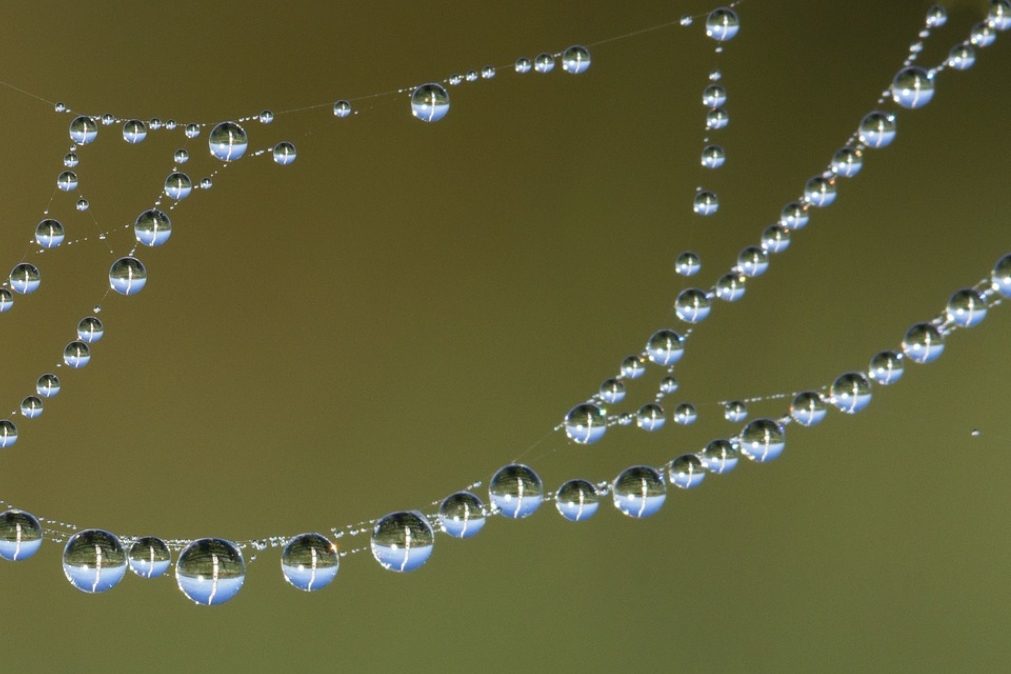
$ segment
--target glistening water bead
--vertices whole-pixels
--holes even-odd
[[[564,71],[570,74],[581,74],[588,70],[591,63],[591,59],[589,51],[584,46],[575,45],[566,49],[562,55],[562,66]]]
[[[80,340],[90,344],[100,341],[104,335],[104,326],[101,320],[94,316],[89,316],[80,320],[77,327],[77,335]]]
[[[715,193],[708,191],[699,191],[693,199],[693,210],[697,215],[706,216],[710,216],[716,213],[719,208],[719,199]]]
[[[91,356],[89,347],[85,342],[77,340],[68,343],[64,350],[63,357],[64,363],[69,367],[73,369],[79,369],[85,367],[90,361]]]
[[[110,267],[109,278],[110,287],[118,293],[127,296],[134,295],[140,292],[146,284],[147,276],[147,270],[141,261],[130,256],[117,259]]]
[[[64,240],[65,236],[65,231],[63,226],[58,220],[46,218],[39,222],[36,227],[35,234],[35,239],[39,246],[46,249],[50,249],[58,247]]]
[[[67,541],[63,554],[63,569],[67,579],[75,588],[87,593],[98,593],[108,591],[117,585],[124,577],[127,567],[126,553],[118,537],[107,531],[95,529],[77,532]]]
[[[933,98],[935,88],[934,75],[919,67],[907,67],[896,73],[891,86],[892,98],[899,105],[908,109],[916,109],[924,106]]]
[[[489,483],[489,497],[499,514],[509,519],[522,519],[530,516],[539,508],[543,500],[543,484],[537,473],[528,466],[521,464],[510,464],[501,468],[494,474]]]
[[[847,414],[855,414],[863,410],[869,403],[871,399],[871,384],[863,374],[854,372],[841,375],[833,383],[831,387],[831,403],[840,411]]]
[[[586,480],[575,479],[565,482],[558,490],[555,497],[556,509],[562,517],[569,521],[578,522],[594,517],[599,508],[600,494],[594,485]]]
[[[686,454],[673,460],[668,467],[667,474],[669,483],[681,489],[694,489],[701,485],[705,477],[705,468],[700,458],[691,454]]]
[[[123,138],[127,143],[134,144],[142,142],[147,137],[147,127],[145,123],[136,119],[127,121],[124,125],[122,132]]]
[[[606,431],[606,416],[601,408],[591,403],[585,403],[573,407],[566,415],[564,426],[566,434],[569,438],[578,444],[591,444],[601,439]]]
[[[222,161],[234,161],[240,159],[245,153],[248,146],[248,138],[246,132],[239,124],[229,121],[217,124],[212,130],[208,137],[209,150],[212,156]]]
[[[653,333],[646,343],[646,352],[650,361],[661,366],[667,366],[675,364],[682,358],[684,351],[684,338],[674,330],[666,329],[660,329]]]
[[[426,517],[417,511],[392,513],[382,518],[374,525],[371,542],[372,555],[384,569],[401,573],[413,571],[424,565],[431,555],[434,545],[434,532]]]
[[[20,263],[13,268],[9,276],[10,289],[19,294],[25,295],[33,293],[40,287],[41,281],[40,273],[37,267],[30,263]]]
[[[333,105],[333,115],[336,117],[341,119],[349,117],[352,113],[352,107],[350,102],[346,100],[338,100]]]
[[[411,110],[414,117],[426,123],[437,122],[444,118],[450,109],[450,97],[445,88],[436,83],[428,83],[415,88],[411,96]]]
[[[711,308],[711,301],[704,291],[696,288],[689,288],[680,292],[677,297],[675,303],[675,311],[678,318],[688,323],[693,324],[701,322],[709,315]]]
[[[462,539],[474,536],[482,529],[486,521],[485,508],[480,498],[470,492],[462,491],[453,494],[447,497],[441,502],[439,510],[439,521],[444,532],[453,537]]]
[[[55,374],[48,373],[40,376],[37,381],[36,386],[36,390],[37,394],[44,398],[51,398],[56,396],[60,391],[61,387],[61,383],[59,379]]]
[[[936,360],[942,353],[944,349],[944,339],[937,328],[927,322],[913,325],[906,333],[901,344],[904,356],[915,363],[925,364]]]
[[[196,604],[209,606],[224,603],[233,598],[241,589],[245,579],[245,564],[240,550],[230,541],[214,538],[206,538],[192,542],[183,549],[176,564],[176,574],[177,585],[184,595]]]
[[[5,419],[0,421],[0,448],[7,448],[16,444],[18,437],[18,431],[16,426],[11,420]]]
[[[598,391],[598,395],[603,402],[607,404],[613,404],[621,402],[626,397],[626,389],[625,385],[621,380],[614,378],[609,378],[602,383]]]
[[[192,193],[192,183],[189,177],[185,173],[177,172],[173,172],[165,179],[164,190],[165,194],[170,198],[177,201],[187,198]]]
[[[666,497],[666,488],[660,473],[654,468],[642,465],[630,467],[624,471],[613,481],[612,494],[614,506],[623,514],[631,518],[640,519],[654,515],[662,506]]]
[[[727,440],[718,439],[712,441],[699,453],[699,457],[705,469],[713,474],[723,474],[731,472],[737,465],[739,458],[738,449]]]
[[[155,247],[162,245],[169,240],[172,232],[171,221],[167,214],[158,209],[153,208],[144,211],[135,219],[134,232],[136,240],[144,246]]]
[[[295,160],[297,156],[296,148],[292,143],[285,141],[275,145],[272,152],[273,161],[278,165],[285,166],[292,164]]]
[[[889,385],[900,380],[904,372],[903,362],[903,358],[902,354],[890,350],[880,352],[872,357],[869,363],[868,374],[872,381],[880,385]]]
[[[71,122],[69,128],[69,135],[72,141],[82,145],[91,143],[97,138],[98,132],[98,126],[93,118],[85,116],[77,116]]]
[[[281,555],[281,567],[283,576],[288,583],[299,590],[310,592],[319,590],[327,586],[336,578],[339,568],[339,557],[336,546],[321,534],[315,533],[304,533],[293,538],[284,548]]]
[[[763,419],[752,420],[743,430],[740,437],[741,452],[748,458],[757,462],[765,462],[777,459],[781,454],[785,445],[785,431],[779,423],[770,419]]]
[[[734,11],[725,7],[721,7],[711,12],[707,17],[705,24],[706,35],[712,39],[720,42],[729,40],[735,37],[739,31],[740,25],[738,17]]]
[[[129,569],[137,576],[148,579],[160,577],[166,573],[171,564],[171,556],[167,544],[160,538],[149,536],[136,539],[130,546],[127,554]]]
[[[0,313],[5,313],[11,310],[14,304],[14,300],[12,292],[4,287],[0,287]]]
[[[676,273],[682,276],[689,277],[696,275],[701,269],[701,260],[697,253],[690,251],[685,251],[679,255],[675,261],[675,269]]]
[[[987,313],[986,304],[978,292],[972,289],[964,289],[956,292],[950,297],[946,307],[946,316],[948,321],[961,328],[973,328],[983,321]]]
[[[882,148],[888,146],[894,141],[897,126],[895,116],[891,114],[879,111],[869,113],[862,119],[858,131],[860,141],[870,148]]]
[[[35,555],[41,546],[43,539],[43,531],[38,519],[29,513],[15,509],[10,509],[0,514],[0,558],[9,561],[23,561]]]
[[[827,413],[827,406],[825,402],[818,393],[809,391],[799,393],[794,397],[791,403],[789,412],[792,419],[801,425],[808,427],[816,425],[823,421]]]

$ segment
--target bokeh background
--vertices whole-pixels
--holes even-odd
[[[103,302],[107,333],[86,370],[64,374],[64,391],[0,458],[0,495],[32,512],[123,533],[239,538],[322,529],[432,503],[523,453],[552,489],[571,476],[606,480],[633,463],[657,464],[735,431],[714,401],[819,386],[898,342],[909,324],[936,315],[951,292],[978,280],[1011,245],[1007,183],[1010,38],[1002,35],[967,73],[944,73],[929,107],[900,115],[897,142],[868,156],[866,165],[735,306],[720,305],[698,331],[678,372],[683,389],[669,401],[698,403],[700,422],[651,434],[622,428],[592,447],[571,446],[549,429],[658,327],[675,327],[673,258],[688,247],[703,256],[702,284],[713,281],[823,166],[892,78],[921,25],[928,2],[857,3],[750,0],[740,7],[743,28],[719,61],[730,96],[726,167],[703,175],[701,92],[716,59],[701,27],[673,27],[595,48],[588,74],[512,75],[453,89],[450,116],[434,126],[412,120],[404,95],[373,99],[355,119],[335,120],[328,107],[247,125],[253,149],[291,139],[300,155],[292,167],[244,158],[175,210],[170,244],[142,252],[151,280],[140,296]],[[660,515],[634,522],[608,508],[583,525],[564,522],[548,505],[526,522],[494,520],[469,543],[440,537],[429,565],[406,577],[382,571],[366,553],[345,559],[336,583],[312,596],[284,585],[275,549],[259,555],[238,598],[214,610],[190,606],[169,578],[147,583],[131,576],[106,596],[85,596],[63,580],[58,545],[47,544],[34,560],[0,567],[5,671],[393,671],[947,671],[998,671],[1011,666],[1011,618],[1009,312],[1001,307],[975,330],[956,333],[937,364],[917,366],[855,418],[834,414],[817,429],[791,429],[782,459],[707,480],[697,492],[671,493]],[[209,122],[375,93],[628,32],[711,9],[705,2],[315,3],[205,3],[21,4],[0,9],[0,79],[88,113]],[[104,293],[108,264],[131,247],[128,231],[38,257],[43,287],[2,318],[0,393],[11,409],[56,362],[76,323]],[[52,191],[70,120],[36,100],[3,88],[0,109],[5,166],[0,186],[0,252],[13,266]],[[103,127],[77,171],[100,229],[126,224],[153,201],[183,135],[156,131],[139,147],[123,144],[117,127]],[[936,64],[985,12],[984,1],[950,2],[951,20],[925,47],[922,62]],[[692,216],[689,201],[699,183],[720,192],[722,210],[709,220]],[[74,237],[97,229],[60,193],[52,209]],[[211,171],[204,135],[190,144],[194,180]],[[630,388],[632,402],[652,395],[656,374]],[[781,413],[780,401],[751,406],[753,416]]]

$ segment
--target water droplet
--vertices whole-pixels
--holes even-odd
[[[25,295],[35,292],[39,287],[41,283],[40,273],[37,267],[30,263],[19,263],[10,271],[9,280],[11,289],[16,293]]]
[[[123,138],[127,143],[134,144],[142,142],[147,137],[147,127],[145,123],[137,119],[133,119],[126,122],[123,127],[122,134]]]
[[[693,17],[689,15],[685,15],[680,18],[679,22],[680,26],[684,27],[688,27],[693,25],[694,21]]]
[[[990,0],[990,6],[987,19],[990,26],[997,31],[1004,32],[1011,28],[1011,0]]]
[[[676,298],[675,309],[677,317],[683,321],[693,324],[701,322],[709,315],[711,308],[711,301],[704,291],[696,288],[690,288],[681,291]]]
[[[737,261],[738,266],[742,274],[749,278],[757,277],[763,274],[767,271],[769,264],[769,256],[767,252],[760,247],[750,246],[744,249],[739,253]]]
[[[44,219],[37,224],[35,232],[35,237],[36,241],[42,248],[49,249],[58,247],[64,241],[65,235],[65,231],[63,226],[59,221],[52,219]]]
[[[89,316],[80,320],[77,327],[77,335],[80,340],[90,344],[100,341],[104,335],[104,326],[101,320],[93,316]]]
[[[928,28],[937,28],[943,26],[947,21],[947,12],[944,6],[937,4],[933,4],[928,10],[925,23]]]
[[[801,425],[807,427],[816,425],[823,421],[827,413],[827,407],[821,396],[817,393],[808,391],[797,394],[793,399],[790,406],[790,415],[792,419]]]
[[[677,406],[674,412],[673,418],[675,423],[681,425],[690,425],[696,422],[698,416],[697,411],[694,405],[690,403],[682,403]]]
[[[316,533],[304,533],[293,538],[284,548],[281,555],[281,567],[284,578],[289,584],[298,589],[309,592],[320,590],[328,585],[336,578],[339,568],[339,557],[336,545],[320,534]]]
[[[651,432],[661,429],[665,423],[664,413],[662,407],[655,403],[647,403],[639,408],[636,414],[636,424],[640,429]]]
[[[831,403],[839,410],[847,414],[855,414],[866,408],[871,399],[871,384],[864,375],[859,373],[847,373],[838,377],[831,386]]]
[[[175,573],[178,587],[185,596],[198,605],[216,605],[229,601],[240,591],[245,579],[245,564],[240,550],[230,541],[214,538],[206,538],[192,542],[183,549],[176,564]]]
[[[902,354],[890,350],[880,352],[872,357],[869,364],[868,373],[871,380],[880,385],[889,385],[900,380],[904,372],[903,359]]]
[[[719,200],[715,193],[708,191],[700,191],[694,196],[693,203],[693,210],[697,215],[704,216],[710,216],[716,213],[719,208]]]
[[[713,474],[723,474],[731,472],[737,465],[739,458],[739,451],[727,440],[719,439],[709,442],[699,455],[705,469]]]
[[[924,364],[936,360],[942,353],[944,349],[944,340],[937,328],[928,323],[918,323],[909,328],[904,337],[901,345],[904,356],[914,362]]]
[[[601,439],[606,431],[606,416],[601,408],[591,403],[584,403],[574,407],[567,413],[564,426],[566,434],[569,438],[578,444],[591,444]]]
[[[58,113],[62,113],[66,112],[67,108],[65,104],[61,102],[54,103],[54,111]]]
[[[18,438],[18,432],[15,424],[11,420],[0,420],[0,448],[5,448],[13,446],[16,442]]]
[[[274,146],[272,153],[273,160],[276,164],[284,166],[289,165],[295,161],[297,154],[295,146],[292,143],[284,141],[279,143]]]
[[[160,577],[166,573],[170,566],[171,560],[170,552],[165,542],[160,538],[148,536],[137,539],[130,546],[127,554],[129,569],[137,576],[148,579]]]
[[[647,342],[646,349],[649,360],[657,365],[668,366],[677,362],[682,358],[684,351],[684,340],[682,336],[670,329],[660,329],[653,333]]]
[[[576,522],[586,520],[595,515],[599,507],[600,495],[595,486],[586,480],[574,479],[566,482],[559,488],[555,497],[555,504],[559,513],[567,520]]]
[[[917,109],[923,107],[932,99],[935,89],[934,75],[921,68],[917,67],[905,67],[895,75],[891,86],[892,98],[899,105],[908,109]]]
[[[951,296],[946,307],[946,315],[948,320],[955,325],[962,328],[968,328],[975,327],[986,317],[987,309],[985,302],[975,290],[969,289],[964,289],[958,291]]]
[[[164,188],[165,194],[170,198],[177,201],[184,199],[189,196],[192,190],[192,184],[190,179],[186,174],[179,172],[173,172],[165,179]]]
[[[468,71],[465,75],[465,80],[468,82],[476,82],[479,78],[477,71]]]
[[[67,579],[77,589],[87,593],[100,593],[112,589],[123,579],[127,568],[126,554],[120,540],[114,535],[104,530],[90,529],[76,533],[67,541],[63,554],[63,569]]]
[[[724,108],[719,108],[708,111],[706,115],[706,130],[718,130],[727,127],[729,123],[729,115]]]
[[[728,421],[736,423],[742,421],[746,418],[748,413],[746,404],[741,401],[729,401],[724,404],[724,418]]]
[[[262,124],[266,125],[271,124],[274,120],[274,115],[272,111],[268,110],[263,110],[258,116],[258,121]]]
[[[64,350],[63,357],[64,362],[67,366],[76,369],[84,368],[91,360],[90,349],[86,343],[76,340],[67,344]]]
[[[521,74],[525,74],[531,71],[532,67],[532,63],[530,59],[525,57],[521,57],[516,60],[514,67],[515,72]]]
[[[566,49],[562,55],[562,66],[564,71],[570,74],[583,74],[590,66],[591,62],[591,58],[589,50],[583,46],[575,45]]]
[[[741,299],[745,293],[745,277],[741,275],[733,273],[728,273],[718,279],[715,288],[715,296],[722,301],[735,302]]]
[[[208,190],[212,188],[213,184],[211,178],[205,176],[200,182],[200,188],[204,190]]]
[[[845,147],[838,150],[834,155],[831,162],[831,169],[836,175],[848,178],[856,176],[863,167],[862,153],[858,150],[849,147]]]
[[[399,572],[408,572],[416,570],[425,564],[431,555],[434,544],[434,531],[422,513],[405,511],[388,514],[379,520],[374,527],[372,535],[371,546],[373,556],[384,569]]]
[[[1011,254],[1007,254],[1000,259],[995,265],[991,274],[992,287],[999,292],[1004,298],[1011,298]]]
[[[659,391],[664,395],[670,395],[676,392],[680,385],[674,376],[669,375],[660,380]]]
[[[198,137],[200,133],[200,126],[194,123],[190,123],[185,126],[184,133],[186,137],[192,139]]]
[[[534,58],[534,68],[538,73],[545,74],[549,73],[554,69],[555,65],[554,57],[550,54],[546,53],[542,53]]]
[[[811,205],[817,207],[826,207],[832,204],[835,200],[837,195],[837,191],[833,180],[827,179],[819,176],[809,179],[805,185],[804,192],[804,199]]]
[[[228,121],[217,124],[208,135],[209,150],[212,156],[222,161],[234,161],[239,159],[245,154],[248,144],[248,138],[246,133],[240,125],[234,122]]]
[[[770,253],[776,254],[785,251],[791,243],[789,230],[779,224],[769,226],[762,234],[761,244],[762,248]]]
[[[69,128],[69,136],[73,142],[82,145],[91,143],[97,138],[98,132],[98,126],[93,118],[85,116],[77,116],[71,122]]]
[[[489,65],[483,67],[481,71],[481,77],[486,80],[493,79],[496,75],[496,71],[495,67]]]
[[[968,43],[953,46],[948,55],[947,63],[950,67],[956,70],[963,71],[967,70],[973,66],[976,60],[974,48]]]
[[[671,484],[682,489],[692,489],[701,485],[705,477],[705,468],[700,458],[692,454],[687,454],[673,459],[668,468],[668,479]]]
[[[85,198],[82,197],[77,200],[75,204],[76,210],[83,212],[88,210],[90,206],[90,202]]]
[[[417,87],[413,92],[411,98],[411,109],[414,117],[427,123],[436,122],[445,117],[450,108],[450,100],[448,92],[440,84],[430,83]]]
[[[134,228],[135,237],[138,242],[146,246],[154,247],[162,245],[169,240],[172,230],[171,221],[167,214],[157,209],[149,209],[144,211],[136,218]]]
[[[996,31],[987,23],[983,22],[978,24],[973,27],[970,33],[970,43],[975,46],[981,48],[985,48],[991,46],[996,39]]]
[[[606,404],[613,404],[621,402],[626,397],[626,388],[623,382],[617,379],[611,378],[604,381],[599,388],[599,396]]]
[[[706,35],[712,39],[718,41],[728,41],[737,35],[740,27],[739,18],[733,10],[725,7],[721,7],[714,10],[708,15],[705,23]]]
[[[69,192],[78,188],[78,176],[72,171],[64,171],[57,176],[57,187],[60,191]]]
[[[701,155],[701,165],[706,168],[713,169],[719,169],[725,162],[726,157],[724,149],[718,145],[709,145],[704,148]]]
[[[14,302],[13,294],[6,288],[0,287],[0,313],[5,313],[9,311],[13,308]]]
[[[110,287],[117,293],[128,296],[138,294],[144,287],[147,280],[147,270],[141,261],[133,257],[122,257],[114,262],[110,267],[109,276]]]
[[[622,376],[629,379],[635,379],[641,377],[645,372],[645,367],[643,359],[636,355],[632,355],[625,358],[621,363],[620,370]]]
[[[702,101],[704,106],[711,109],[720,108],[725,105],[728,99],[727,89],[722,85],[718,84],[709,84],[703,91]]]
[[[76,167],[79,163],[79,159],[78,155],[74,152],[69,152],[64,156],[63,161],[64,166],[70,168]]]
[[[42,398],[51,398],[56,396],[61,390],[61,383],[59,379],[55,374],[48,373],[40,376],[37,381],[36,386],[36,391]]]
[[[896,123],[895,116],[884,112],[876,111],[867,114],[861,121],[858,132],[861,142],[871,148],[882,148],[891,144],[894,140],[896,133]]]
[[[502,516],[513,519],[522,519],[530,516],[539,508],[543,500],[543,485],[539,476],[530,467],[520,464],[510,464],[499,469],[492,478],[489,484],[489,498]]]
[[[740,436],[741,452],[748,458],[757,462],[765,462],[777,459],[781,454],[785,445],[785,431],[780,424],[770,419],[755,419],[746,425]]]
[[[439,520],[445,532],[449,535],[456,538],[469,538],[477,534],[483,527],[486,521],[484,505],[479,497],[470,492],[462,491],[453,494],[445,498],[440,505],[439,512]]]
[[[614,505],[624,515],[638,519],[648,517],[656,513],[664,503],[666,496],[666,488],[662,477],[655,469],[648,466],[639,465],[630,467],[621,473],[614,481],[612,491]]]
[[[32,514],[16,509],[10,509],[0,514],[0,557],[8,561],[22,561],[30,558],[37,553],[43,541],[43,532],[39,522]]]
[[[174,161],[178,164],[184,164],[188,162],[189,158],[189,154],[187,150],[183,149],[177,149],[174,153],[173,157]]]
[[[798,230],[804,228],[808,223],[810,218],[807,207],[797,202],[791,202],[782,208],[780,223],[786,228],[790,230]]]

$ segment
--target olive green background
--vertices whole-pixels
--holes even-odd
[[[318,530],[429,504],[523,454],[552,489],[570,476],[606,480],[633,463],[657,464],[734,432],[714,401],[819,386],[898,342],[909,324],[935,316],[950,293],[979,279],[1011,245],[1007,181],[1010,38],[1003,34],[968,73],[944,73],[929,107],[901,114],[894,146],[869,153],[863,173],[841,184],[838,204],[818,213],[738,305],[720,304],[692,338],[671,403],[694,401],[702,413],[695,427],[612,431],[597,445],[576,448],[548,430],[658,327],[674,327],[675,254],[689,247],[703,255],[699,284],[710,284],[824,165],[896,72],[929,2],[748,1],[740,7],[743,28],[719,61],[730,96],[726,167],[713,173],[698,168],[704,112],[699,96],[716,59],[701,27],[669,28],[597,47],[587,74],[513,75],[454,88],[448,118],[431,126],[411,119],[405,95],[358,103],[361,116],[337,121],[328,104],[620,34],[710,9],[706,2],[541,2],[518,3],[11,3],[0,9],[0,79],[91,114],[215,121],[323,102],[322,108],[247,125],[253,149],[291,139],[300,153],[291,168],[244,157],[173,211],[173,239],[162,249],[139,251],[151,278],[141,295],[104,301],[107,334],[85,371],[63,372],[64,390],[0,458],[0,495],[31,512],[124,533],[237,539]],[[1011,666],[1009,339],[1011,312],[1000,307],[977,329],[956,333],[937,364],[916,366],[854,418],[835,413],[816,429],[790,427],[784,456],[670,495],[660,515],[632,522],[608,507],[583,525],[564,522],[548,504],[527,522],[493,520],[468,543],[439,537],[429,565],[405,577],[381,570],[367,552],[347,557],[335,584],[312,596],[285,586],[275,550],[259,555],[238,598],[214,610],[189,605],[169,577],[148,583],[131,576],[105,596],[86,596],[65,582],[54,543],[30,561],[0,567],[3,671],[791,671],[996,671]],[[56,362],[76,323],[105,292],[107,266],[130,248],[130,233],[120,230],[106,243],[93,240],[38,257],[43,287],[2,318],[0,392],[11,409]],[[2,88],[0,212],[2,263],[14,265],[52,190],[70,121],[37,101]],[[136,148],[121,142],[118,127],[100,127],[98,142],[81,150],[81,188],[102,228],[120,227],[151,204],[183,134],[156,132]],[[985,2],[965,0],[925,49],[922,61],[935,64],[983,13]],[[97,229],[59,193],[52,210],[75,238]],[[720,192],[719,215],[696,219],[689,202],[698,183]],[[189,144],[195,181],[211,170],[205,134]],[[651,397],[657,374],[631,386],[630,403]],[[753,416],[782,413],[783,400],[752,405]]]

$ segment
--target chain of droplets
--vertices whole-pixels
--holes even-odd
[[[740,251],[736,263],[707,289],[688,288],[678,292],[673,313],[680,320],[692,327],[709,317],[715,299],[733,303],[744,297],[746,282],[766,273],[772,255],[787,250],[793,233],[807,226],[813,210],[828,207],[836,200],[838,179],[855,177],[862,168],[866,150],[887,147],[895,137],[896,114],[879,109],[890,99],[906,110],[923,107],[932,99],[937,75],[944,70],[966,70],[975,63],[975,47],[984,48],[994,43],[996,32],[1008,29],[1008,2],[993,2],[987,19],[971,28],[969,39],[952,47],[943,63],[927,70],[914,65],[931,31],[946,24],[948,14],[940,4],[930,7],[917,40],[910,44],[905,60],[888,88],[884,89],[875,102],[876,109],[864,116],[859,126],[820,173],[807,181],[800,197],[784,206],[776,223],[764,229],[759,246],[749,245]],[[668,327],[652,333],[642,350],[623,359],[616,374],[604,380],[595,395],[572,407],[554,430],[564,431],[571,441],[585,445],[599,440],[608,428],[633,425],[650,433],[666,427],[667,417],[661,401],[681,388],[673,367],[683,358],[693,327],[682,334]],[[612,412],[607,409],[624,401],[628,391],[627,382],[645,376],[648,362],[665,369],[654,397],[632,411]],[[707,109],[706,130],[723,128],[730,120],[723,107],[728,97],[717,68],[712,74],[701,99]],[[717,401],[726,420],[739,423],[748,416],[748,403],[792,398],[796,392]],[[692,205],[695,215],[710,216],[717,212],[719,203],[715,192],[699,188]],[[675,272],[687,278],[699,273],[702,264],[698,254],[687,250],[676,257]],[[675,407],[671,416],[675,425],[691,425],[697,421],[699,404],[684,401]],[[700,161],[705,168],[718,169],[726,159],[724,149],[706,141]],[[709,37],[730,39],[737,30],[733,21],[725,17],[714,27],[706,27]],[[951,298],[950,305],[967,301],[961,291]]]
[[[714,441],[698,454],[687,454],[658,467],[632,466],[611,482],[568,481],[556,492],[545,493],[539,477],[527,466],[512,463],[499,470],[489,482],[490,507],[466,490],[442,500],[436,513],[400,512],[331,530],[335,538],[362,533],[372,526],[372,553],[387,570],[410,571],[423,565],[431,552],[435,531],[429,521],[439,521],[441,531],[461,539],[475,534],[492,513],[519,519],[531,515],[544,500],[553,500],[562,516],[577,521],[593,516],[602,497],[612,494],[616,508],[630,517],[645,517],[657,511],[665,498],[664,472],[672,485],[686,489],[700,484],[707,470],[719,474],[733,468],[740,453],[759,463],[778,457],[785,443],[785,426],[794,421],[811,426],[826,414],[821,398],[799,412],[793,408],[783,418],[755,420],[730,439]],[[169,550],[184,548],[175,568],[180,589],[196,603],[216,604],[228,600],[237,593],[245,576],[241,548],[261,549],[283,546],[282,567],[286,580],[300,589],[311,590],[325,586],[335,577],[340,557],[365,550],[363,546],[340,552],[321,535],[277,536],[235,543],[217,539],[163,541],[152,537],[118,537],[101,530],[79,531],[75,524],[44,518],[38,519],[20,510],[9,510],[1,516],[0,556],[17,560],[32,556],[44,537],[61,542],[70,537],[64,552],[64,571],[74,587],[89,592],[105,591],[118,583],[128,567],[145,578],[163,574],[170,564]],[[902,353],[914,362],[927,363],[941,355],[944,337],[955,329],[976,326],[989,308],[999,303],[998,295],[1011,296],[1011,256],[1000,259],[990,278],[961,293],[975,293],[967,305],[953,310],[951,301],[944,315],[910,328],[902,342]],[[848,373],[832,384],[829,402],[844,412],[856,413],[870,401],[870,383],[862,373]],[[885,146],[894,134],[894,115],[887,117],[892,129],[868,129],[861,123],[860,145]],[[1011,27],[1011,6],[998,0],[982,34]],[[889,363],[887,381],[878,381],[873,359],[868,375],[880,383],[890,383],[901,376],[901,355],[886,351],[899,360]],[[918,107],[932,96],[935,70],[923,75],[929,79],[929,92],[924,93],[920,82],[909,107]],[[908,99],[898,81],[908,67],[898,75],[890,92],[898,103]],[[806,187],[803,207],[829,205],[811,194]],[[726,18],[713,21],[725,8],[710,13],[707,32]],[[833,188],[837,172],[834,168],[820,178]],[[867,143],[872,133],[889,135],[887,142]],[[747,276],[743,261],[731,271]],[[990,43],[979,41],[975,28],[972,42],[980,47]],[[230,132],[227,153],[233,151]],[[648,348],[644,355],[656,362]]]

